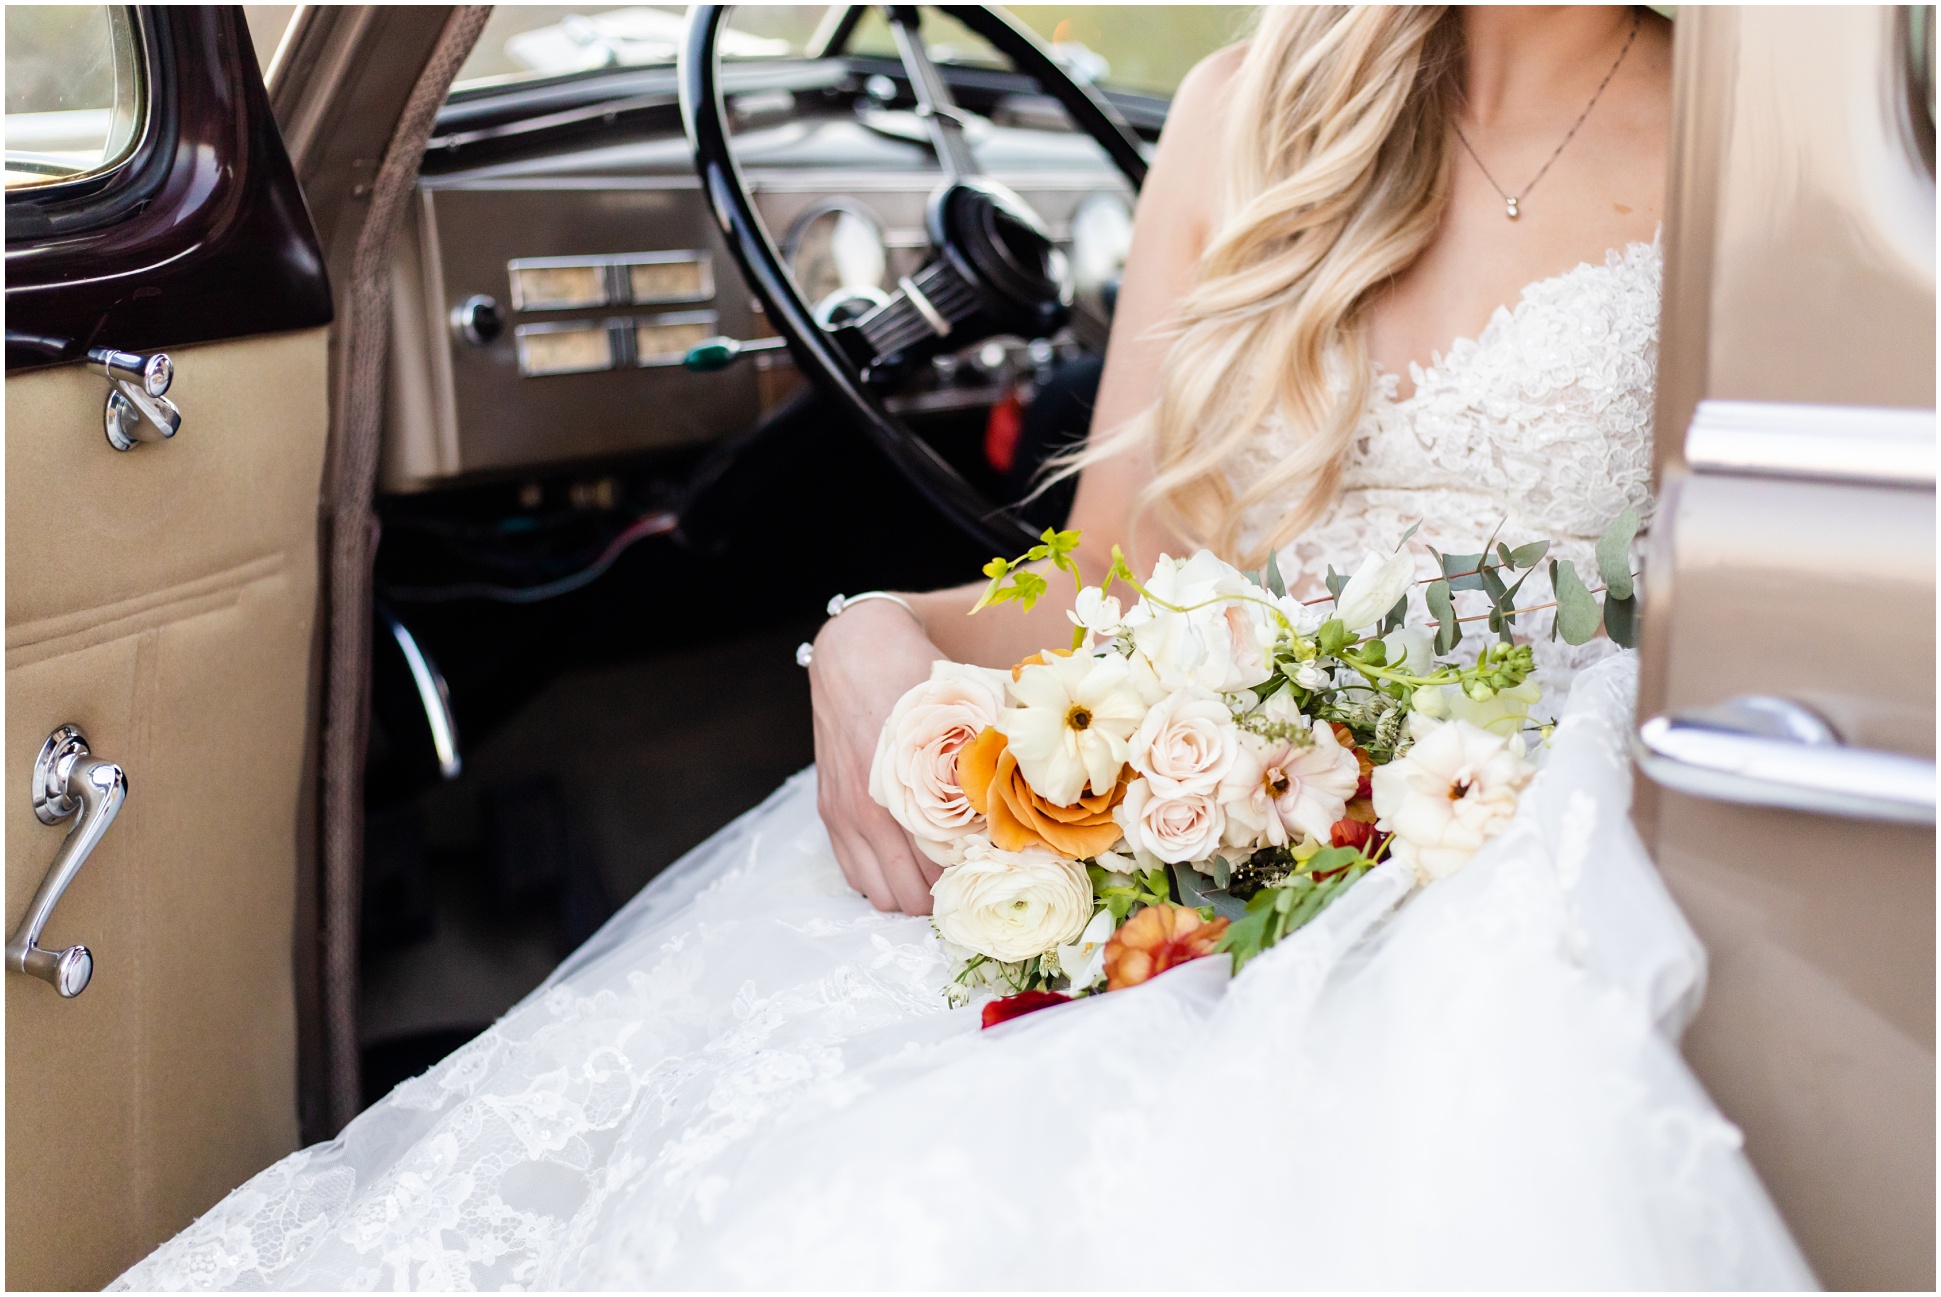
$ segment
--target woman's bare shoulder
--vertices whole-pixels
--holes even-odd
[[[1219,119],[1230,104],[1239,72],[1248,48],[1248,42],[1243,40],[1217,50],[1200,60],[1182,80],[1173,98],[1169,115],[1169,126],[1176,122],[1205,122]]]

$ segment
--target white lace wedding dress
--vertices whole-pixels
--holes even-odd
[[[251,1180],[117,1282],[126,1288],[1289,1287],[1806,1288],[1814,1281],[1724,1121],[1682,1063],[1675,1041],[1702,994],[1704,955],[1643,853],[1627,816],[1633,661],[1604,647],[1543,656],[1562,719],[1513,826],[1453,878],[1416,892],[1396,865],[1379,866],[1318,919],[1230,980],[1222,959],[1202,959],[1143,985],[980,1031],[977,1010],[945,1007],[946,967],[926,919],[881,915],[845,886],[816,813],[810,770],[658,878],[499,1025],[364,1112],[337,1140],[297,1152]],[[1646,510],[1659,251],[1641,243],[1541,283],[1425,373],[1408,399],[1375,393],[1341,509],[1292,548],[1285,566],[1309,582],[1421,522],[1420,540],[1474,552],[1501,518],[1510,541],[1553,536],[1583,565],[1595,533],[1626,504]]]

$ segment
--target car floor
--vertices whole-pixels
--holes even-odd
[[[781,781],[813,760],[807,679],[793,661],[794,648],[815,627],[811,621],[709,647],[562,675],[476,748],[465,748],[463,773],[402,808],[371,817],[370,852],[408,855],[419,898],[413,927],[367,944],[359,993],[366,1103],[435,1062],[514,1006],[605,918],[681,855],[767,796]]]

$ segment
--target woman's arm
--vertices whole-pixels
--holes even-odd
[[[1010,603],[967,616],[984,583],[906,597],[917,615],[886,601],[867,601],[827,623],[816,638],[811,674],[820,811],[847,879],[880,909],[929,914],[929,887],[941,871],[917,852],[907,834],[868,794],[869,770],[881,726],[901,694],[928,677],[931,663],[940,658],[1005,668],[1035,651],[1069,641],[1074,591],[1068,576],[1052,571],[1050,591],[1029,613]],[[1223,113],[1242,48],[1235,45],[1204,60],[1182,81],[1137,206],[1132,244],[1116,311],[1091,430],[1095,436],[1130,419],[1154,402],[1161,363],[1169,345],[1160,328],[1190,284],[1214,222]],[[1091,465],[1080,475],[1070,525],[1085,533],[1078,560],[1089,582],[1102,579],[1115,543],[1147,560],[1182,545],[1158,523],[1143,519],[1135,538],[1130,527],[1133,500],[1153,472],[1149,457],[1137,451]]]

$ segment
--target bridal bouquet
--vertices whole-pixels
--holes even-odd
[[[1071,644],[1033,654],[1007,672],[942,661],[897,703],[882,731],[871,771],[871,793],[944,871],[933,888],[935,928],[958,961],[953,1000],[986,986],[1011,993],[984,1006],[984,1026],[1082,995],[1134,986],[1182,962],[1222,952],[1239,967],[1307,922],[1385,857],[1400,861],[1424,883],[1451,875],[1509,822],[1532,772],[1522,736],[1538,694],[1529,644],[1516,643],[1517,592],[1548,555],[1548,542],[1436,557],[1442,574],[1424,591],[1431,624],[1408,625],[1412,527],[1391,555],[1369,554],[1350,578],[1328,571],[1329,597],[1308,604],[1289,596],[1273,559],[1261,573],[1241,572],[1205,550],[1184,561],[1164,557],[1142,584],[1117,549],[1104,584],[1085,587],[1074,559],[1079,533],[1049,530],[1027,554],[985,566],[990,583],[973,612],[1003,601],[1030,607],[1049,587],[1034,563],[1068,573],[1077,587]],[[1622,645],[1633,642],[1635,600],[1628,557],[1638,518],[1628,510],[1597,544],[1600,589],[1589,589],[1568,560],[1548,562],[1557,636],[1582,644],[1602,629]],[[1455,652],[1474,620],[1493,634],[1475,654]],[[1480,591],[1474,616],[1457,616],[1454,596]]]

